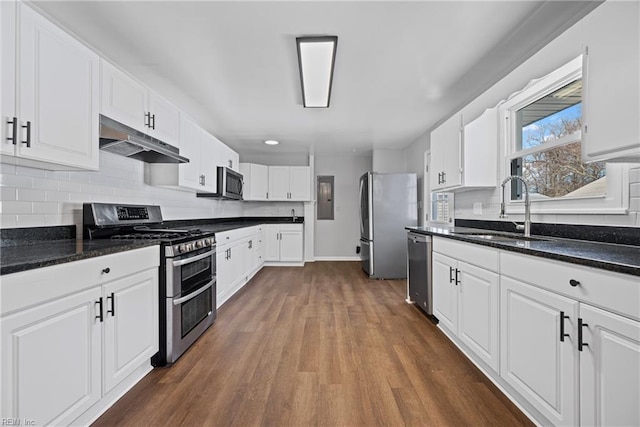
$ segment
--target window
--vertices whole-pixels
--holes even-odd
[[[623,185],[624,167],[599,162],[583,163],[581,151],[582,106],[582,58],[580,57],[542,78],[533,81],[523,90],[515,94],[501,106],[506,125],[506,170],[509,174],[523,177],[528,186],[533,210],[539,213],[550,212],[587,213],[585,209],[592,209],[604,214],[604,210],[618,209],[614,213],[621,213],[620,208],[624,209]],[[511,181],[511,211],[519,211],[518,202],[524,198],[521,181]]]

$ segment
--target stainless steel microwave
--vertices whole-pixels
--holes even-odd
[[[239,173],[227,167],[219,166],[217,168],[217,190],[214,196],[226,199],[243,200],[243,176]]]

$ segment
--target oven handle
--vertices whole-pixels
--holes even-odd
[[[198,290],[184,297],[177,299],[173,300],[173,305],[179,305],[196,297],[207,290],[208,289],[212,287],[215,282],[215,279],[209,282],[209,283]]]
[[[194,257],[178,261],[173,261],[172,263],[173,267],[176,267],[185,265],[205,258],[214,254],[216,250],[212,250],[212,251],[207,252]]]

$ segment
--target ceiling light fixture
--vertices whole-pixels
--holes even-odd
[[[278,141],[274,140],[265,140],[264,143],[268,145],[278,145],[279,143]]]
[[[328,108],[330,99],[333,73],[334,68],[338,36],[314,36],[312,37],[297,37],[296,40],[300,75],[302,88],[303,104],[305,108]]]

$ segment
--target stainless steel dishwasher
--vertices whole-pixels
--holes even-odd
[[[407,301],[414,303],[429,315],[433,315],[432,288],[432,241],[431,236],[408,232],[407,240],[408,242],[408,277],[407,290],[408,294]]]

